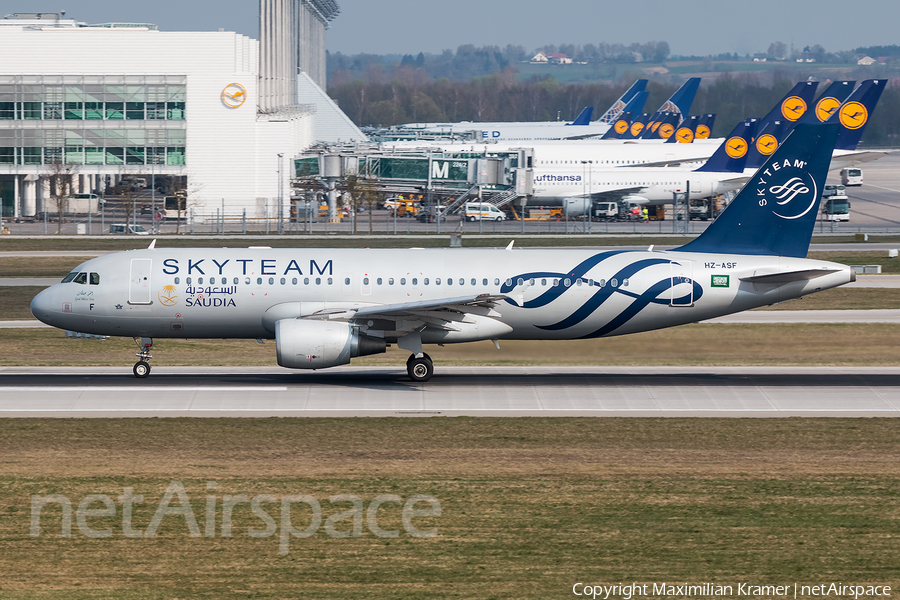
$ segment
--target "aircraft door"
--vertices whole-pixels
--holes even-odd
[[[694,305],[694,300],[693,293],[694,289],[693,280],[693,263],[688,260],[681,260],[677,262],[670,260],[670,274],[669,305],[673,307],[690,307]]]
[[[129,304],[152,304],[151,297],[151,281],[152,259],[132,259],[130,267]]]

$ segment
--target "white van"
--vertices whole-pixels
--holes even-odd
[[[128,234],[141,235],[149,235],[149,233],[146,229],[139,225],[112,224],[110,227],[110,234],[117,235],[124,235]]]
[[[502,221],[506,219],[505,214],[492,204],[488,203],[469,202],[465,204],[465,218],[469,221],[483,220],[494,221]]]
[[[861,186],[863,183],[863,173],[861,168],[845,168],[840,171],[841,181],[844,186]]]

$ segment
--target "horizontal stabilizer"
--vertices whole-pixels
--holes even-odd
[[[754,276],[740,278],[740,281],[759,284],[784,284],[799,281],[806,281],[834,273],[839,271],[836,269],[810,269],[806,270],[776,273]]]

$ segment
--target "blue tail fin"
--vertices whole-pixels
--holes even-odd
[[[679,120],[684,119],[688,114],[697,93],[701,79],[696,77],[689,79],[665,102],[658,108],[652,122],[660,121],[658,116],[665,112],[677,113]]]
[[[590,125],[593,107],[585,107],[574,121],[565,125],[569,126],[581,126]]]
[[[682,122],[677,128],[674,134],[667,139],[665,143],[692,143],[695,138],[695,133],[700,117],[695,115],[692,115]]]
[[[708,139],[711,135],[713,127],[715,122],[716,114],[705,114],[700,117],[695,133],[695,139]]]
[[[633,96],[624,107],[622,112],[630,112],[634,115],[642,114],[646,101],[649,96],[649,92],[641,91]]]
[[[840,106],[853,92],[855,81],[835,81],[829,86],[816,102],[812,110],[807,111],[797,123],[824,123],[833,115]]]
[[[847,100],[835,113],[828,122],[839,122],[841,127],[835,148],[842,150],[855,150],[872,115],[876,105],[887,83],[886,79],[865,80],[850,96]]]
[[[645,129],[641,137],[643,139],[667,139],[672,136],[681,118],[677,113],[663,113],[658,121],[653,123],[651,127]]]
[[[765,161],[770,156],[776,151],[780,143],[782,143],[793,129],[796,124],[780,120],[776,120],[769,123],[759,131],[754,142],[749,151],[745,169],[749,168],[758,169]]]
[[[620,139],[623,134],[627,133],[631,123],[632,117],[632,113],[629,111],[623,111],[618,117],[614,124],[613,124],[601,138],[602,140],[613,139]]]
[[[819,82],[806,81],[796,84],[782,99],[760,122],[758,126],[760,132],[770,123],[776,120],[793,124],[797,122],[807,111],[813,100]]]
[[[732,132],[720,145],[716,151],[704,165],[696,170],[702,172],[743,172],[746,162],[749,148],[756,130],[757,120],[751,119],[738,124]]]
[[[639,79],[618,99],[613,104],[598,120],[598,122],[605,123],[613,123],[620,113],[624,111],[627,104],[638,94],[644,91],[649,80],[643,79]],[[642,109],[642,107],[632,111],[638,114]]]
[[[632,119],[631,124],[626,132],[620,136],[620,139],[637,139],[643,131],[650,118],[650,114],[644,113]]]
[[[822,193],[838,132],[837,124],[816,125],[800,124],[744,187],[718,218],[696,239],[677,250],[688,252],[785,256],[801,258],[807,255]]]

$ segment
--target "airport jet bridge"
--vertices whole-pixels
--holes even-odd
[[[502,152],[457,153],[429,152],[418,149],[408,152],[370,150],[349,147],[323,149],[314,154],[308,153],[295,159],[295,176],[292,182],[292,196],[293,200],[327,197],[330,215],[335,218],[338,195],[348,191],[348,183],[355,179],[364,183],[383,198],[399,195],[421,197],[424,206],[443,204],[442,214],[452,214],[461,208],[466,201],[479,200],[501,207],[511,203],[518,204],[532,193],[532,170],[533,150],[525,149]]]

